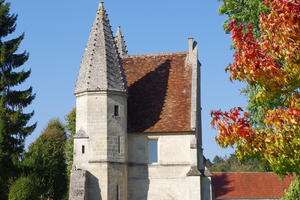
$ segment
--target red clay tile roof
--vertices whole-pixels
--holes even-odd
[[[179,132],[192,131],[190,127],[191,94],[192,72],[191,66],[187,65],[186,62],[187,52],[182,52],[178,53],[157,54],[141,55],[133,55],[122,58],[122,62],[125,72],[128,88],[128,132],[144,133],[148,132]]]
[[[213,173],[212,181],[214,187],[214,191],[216,199],[249,199],[253,198],[257,199],[262,198],[282,198],[284,195],[284,190],[287,190],[290,184],[296,177],[287,177],[282,181],[273,173]]]

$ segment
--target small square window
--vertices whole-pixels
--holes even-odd
[[[119,116],[119,107],[120,106],[116,105],[114,107],[114,116]]]
[[[148,160],[149,164],[156,163],[158,162],[158,140],[149,140],[148,143]]]
[[[85,152],[85,147],[86,146],[82,145],[82,154],[86,153]]]

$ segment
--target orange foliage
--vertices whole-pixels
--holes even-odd
[[[262,101],[272,97],[276,94],[285,99],[285,104],[272,110],[265,110],[266,114],[264,120],[265,128],[261,129],[250,126],[249,119],[249,114],[238,107],[232,109],[228,112],[214,111],[211,112],[212,119],[211,126],[217,127],[219,135],[215,138],[217,142],[221,147],[236,146],[238,157],[253,156],[259,157],[268,163],[276,173],[280,174],[293,173],[293,172],[300,173],[300,97],[299,93],[300,83],[300,0],[266,0],[265,3],[270,11],[268,14],[261,14],[260,21],[261,36],[255,40],[251,25],[238,25],[236,21],[232,20],[228,28],[232,33],[232,38],[235,47],[234,62],[225,69],[231,73],[230,80],[235,80],[244,81],[251,85],[258,85],[263,89],[263,93],[258,96]]]

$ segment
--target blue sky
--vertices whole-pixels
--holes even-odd
[[[231,41],[230,36],[224,33],[222,26],[225,17],[217,15],[220,4],[217,0],[183,0],[154,0],[150,1],[136,0],[121,1],[111,0],[104,2],[105,9],[107,10],[111,25],[114,32],[119,24],[125,38],[129,54],[138,54],[188,51],[188,37],[193,37],[198,42],[199,52],[199,59],[202,64],[201,71],[202,89],[203,146],[205,156],[211,159],[216,155],[228,155],[233,149],[223,149],[217,146],[215,139],[217,132],[210,127],[210,109],[227,109],[238,105],[244,107],[247,100],[238,92],[242,85],[236,82],[232,83],[228,80],[229,74],[224,73],[224,69],[232,60],[232,52],[229,48]],[[32,86],[37,97],[28,109],[36,112],[31,122],[37,121],[38,125],[33,134],[27,138],[26,144],[29,144],[37,138],[49,120],[58,117],[62,120],[67,113],[75,106],[75,98],[73,93],[81,59],[97,9],[99,1],[93,0],[84,1],[58,0],[46,1],[28,0],[24,1],[11,1],[11,11],[19,15],[15,36],[25,31],[25,38],[19,50],[27,50],[30,54],[30,59],[23,67],[32,69],[32,75],[23,86]]]

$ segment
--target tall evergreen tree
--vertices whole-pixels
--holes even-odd
[[[19,46],[24,37],[24,33],[21,35],[13,39],[7,39],[7,37],[15,31],[17,16],[16,14],[10,14],[10,3],[0,0],[0,199],[7,199],[8,189],[8,184],[9,180],[18,175],[18,165],[20,157],[24,150],[24,141],[27,136],[32,133],[36,126],[36,124],[28,125],[28,121],[33,117],[33,112],[27,113],[24,112],[24,108],[28,106],[33,100],[35,96],[32,92],[32,87],[24,90],[17,90],[16,87],[23,83],[30,75],[31,71],[29,70],[21,70],[20,68],[28,59],[28,53],[25,51],[21,53],[18,53]]]
[[[238,161],[236,154],[232,154],[228,157],[221,157],[216,155],[213,160],[213,163],[208,163],[207,167],[213,172],[255,172],[270,171],[270,169],[269,169],[256,159],[251,159],[245,160],[242,162]]]

